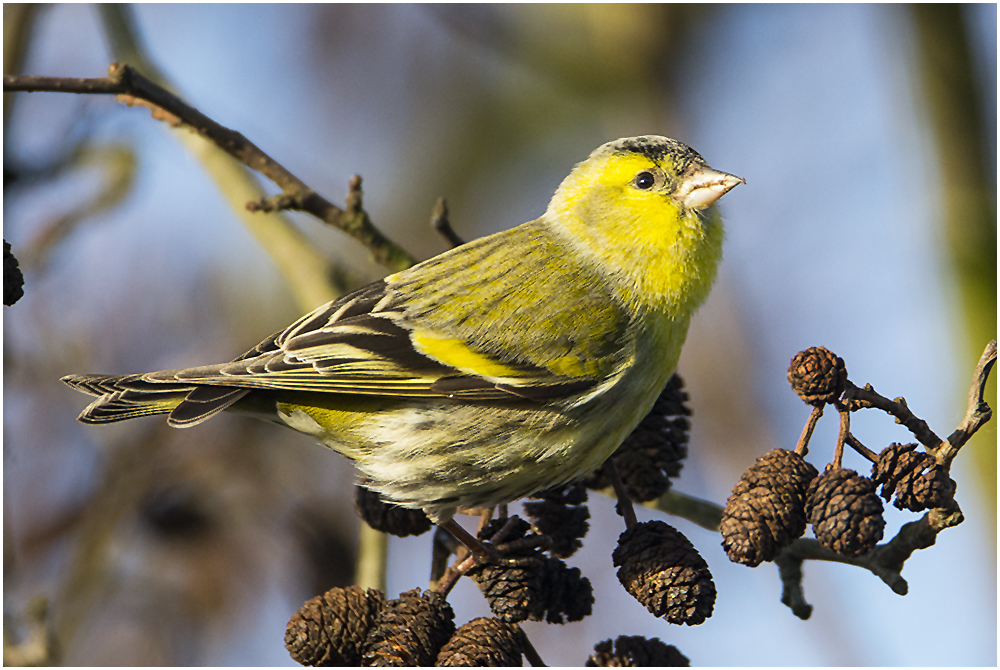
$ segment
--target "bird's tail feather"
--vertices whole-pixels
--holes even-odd
[[[223,411],[248,393],[250,389],[241,389],[219,386],[203,386],[180,383],[151,382],[145,379],[145,375],[69,375],[62,378],[63,382],[76,390],[97,397],[79,416],[78,420],[84,423],[95,424],[111,423],[146,416],[169,414],[168,424],[175,427],[187,427],[196,425]]]

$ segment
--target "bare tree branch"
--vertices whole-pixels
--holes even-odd
[[[843,396],[844,401],[852,411],[863,408],[878,408],[894,416],[897,422],[903,425],[929,450],[936,450],[942,441],[929,427],[926,422],[914,415],[907,406],[904,398],[900,397],[893,400],[886,398],[875,391],[871,384],[867,384],[861,389],[848,380],[846,389]]]
[[[432,211],[431,226],[454,248],[463,245],[465,242],[454,230],[451,226],[448,216],[448,210],[446,201],[443,197],[439,197]]]
[[[973,383],[970,388],[966,415],[960,425],[947,439],[941,446],[937,454],[938,461],[948,466],[961,448],[982,425],[989,421],[992,416],[992,410],[985,400],[985,386],[990,373],[997,359],[997,342],[995,338],[986,347],[977,365]]]
[[[85,94],[116,94],[122,102],[134,105],[137,99],[163,111],[166,115],[154,113],[154,117],[175,124],[181,123],[216,145],[245,165],[265,176],[282,189],[279,209],[294,209],[307,212],[354,237],[369,249],[375,261],[392,270],[404,269],[415,263],[415,259],[381,233],[360,206],[360,178],[352,179],[351,192],[355,194],[357,206],[342,209],[324,198],[240,133],[221,125],[142,75],[130,66],[115,63],[110,66],[108,78],[85,79],[4,75],[4,91],[43,91]],[[247,205],[252,210],[269,208],[262,202]]]

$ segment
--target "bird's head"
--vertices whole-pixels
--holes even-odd
[[[722,233],[721,219],[704,211],[744,179],[713,169],[695,150],[675,140],[660,136],[641,136],[621,139],[602,145],[576,167],[557,189],[544,217],[583,251],[597,257],[599,262],[624,281],[629,298],[640,303],[663,303],[671,312],[688,313],[703,301],[711,287],[721,255]]]

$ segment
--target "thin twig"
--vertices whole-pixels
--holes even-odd
[[[708,530],[715,532],[719,531],[724,508],[716,503],[691,496],[672,490],[670,490],[658,499],[642,504],[690,521]]]
[[[957,503],[953,499],[947,507],[929,510],[918,520],[904,525],[890,541],[877,546],[868,554],[862,557],[866,562],[877,566],[892,574],[898,575],[902,571],[904,563],[916,550],[927,548],[935,544],[937,535],[943,530],[959,525],[964,521],[964,517]]]
[[[431,226],[454,248],[461,246],[466,242],[452,229],[448,216],[448,210],[446,202],[443,197],[439,197],[432,211]]]
[[[111,78],[78,78],[35,76],[4,75],[4,92],[18,91],[29,92],[56,92],[86,94],[122,94],[128,92],[128,88],[121,82]]]
[[[340,208],[324,198],[240,133],[221,125],[142,75],[132,67],[115,63],[110,66],[108,78],[85,79],[4,75],[4,91],[43,91],[88,94],[115,94],[143,100],[164,111],[170,116],[157,116],[164,119],[176,119],[247,166],[265,176],[280,187],[285,198],[280,209],[294,209],[304,211],[349,234],[367,247],[376,261],[392,270],[400,270],[415,264],[415,259],[381,233],[371,222],[367,214],[359,208]],[[351,190],[360,193],[360,179],[352,180]],[[263,202],[250,203],[250,208],[267,209]]]
[[[784,548],[774,562],[780,566],[788,566],[792,563],[807,560],[820,560],[830,562],[847,564],[867,569],[880,578],[896,593],[900,595],[905,595],[908,588],[907,584],[900,574],[900,570],[882,565],[878,560],[873,560],[873,555],[877,557],[876,549],[860,557],[852,557],[838,554],[822,545],[818,540],[811,538],[799,538]],[[789,572],[783,575],[783,579],[792,577],[793,573]],[[786,592],[792,587],[787,583],[782,587]],[[798,576],[801,578],[801,569]]]
[[[958,427],[942,444],[936,456],[940,463],[949,466],[961,448],[978,429],[992,418],[992,410],[984,400],[985,386],[991,371],[997,359],[997,342],[995,338],[986,347],[978,363],[969,392],[966,414],[962,422]]]
[[[622,480],[613,458],[609,458],[606,463],[608,473],[618,500],[618,511],[623,517],[629,530],[637,525],[637,520],[632,502],[629,493]]]
[[[897,422],[905,426],[928,450],[933,451],[937,449],[942,441],[929,427],[924,420],[918,418],[910,411],[902,397],[891,400],[877,393],[871,384],[866,384],[864,388],[859,388],[848,380],[843,399],[845,403],[852,411],[862,408],[878,408],[894,416]]]
[[[850,411],[845,407],[838,403],[837,406],[840,420],[838,437],[836,443],[832,465],[837,468],[842,467],[843,453],[845,443],[850,432]]]
[[[282,212],[259,214],[246,210],[247,203],[260,200],[264,195],[261,183],[243,163],[236,161],[218,145],[178,126],[172,126],[174,137],[202,167],[232,210],[261,247],[265,250],[285,278],[299,309],[305,312],[338,297],[358,283],[317,248]],[[174,88],[152,59],[148,57],[137,33],[135,13],[129,4],[100,4],[98,13],[114,60],[132,66],[163,89],[170,90]],[[132,96],[119,95],[117,99],[146,104],[157,111],[153,116],[172,122],[174,115]]]
[[[852,433],[848,432],[845,439],[846,443],[850,446],[857,452],[873,463],[878,460],[878,455],[859,441]]]
[[[802,567],[804,559],[789,552],[782,552],[774,561],[778,568],[782,586],[781,602],[790,608],[797,617],[803,620],[808,620],[814,608],[805,599],[802,581],[803,576]]]
[[[865,555],[854,557],[844,556],[826,548],[813,538],[800,538],[783,549],[776,562],[795,560],[820,560],[847,564],[865,568],[881,579],[898,595],[907,595],[908,584],[901,574],[905,562],[916,550],[930,547],[935,543],[937,534],[945,529],[959,524],[965,519],[957,505],[953,502],[949,507],[929,511],[919,520],[905,524],[891,540],[877,546]]]
[[[805,458],[808,452],[808,444],[819,419],[823,413],[823,405],[818,405],[813,408],[809,418],[803,429],[794,452]]]
[[[525,633],[521,627],[516,623],[512,624],[521,632],[522,649],[524,656],[533,667],[547,667]]]

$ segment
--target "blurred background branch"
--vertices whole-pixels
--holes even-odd
[[[252,213],[247,210],[246,203],[262,199],[265,194],[247,170],[229,157],[224,147],[207,142],[184,128],[175,128],[175,135],[201,163],[243,223],[276,263],[296,297],[300,311],[307,311],[339,296],[346,290],[345,279],[322,253],[280,213]],[[170,90],[177,90],[145,55],[140,45],[130,4],[99,5],[104,29],[116,61],[126,65],[132,65],[149,76],[152,81]]]
[[[924,96],[930,134],[933,139],[941,185],[940,219],[950,265],[956,281],[964,327],[964,359],[975,360],[983,343],[995,337],[997,324],[997,249],[996,152],[995,119],[985,120],[983,93],[975,67],[966,8],[959,4],[917,4],[909,5],[915,21],[920,84]],[[996,429],[992,428],[973,440],[969,450],[987,499],[996,499],[997,469]],[[995,408],[997,399],[995,385],[985,396],[988,403]],[[996,506],[990,508],[994,518],[987,526],[996,529]]]

